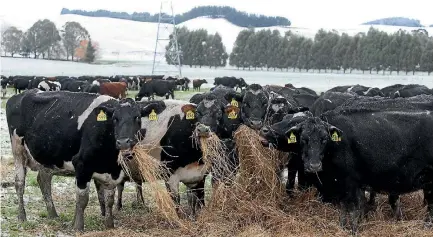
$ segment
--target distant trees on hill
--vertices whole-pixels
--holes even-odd
[[[402,17],[392,17],[388,18],[385,18],[363,23],[363,25],[383,25],[396,26],[415,27],[423,27],[419,20],[415,19],[411,19]]]
[[[66,22],[60,31],[56,27],[54,23],[47,19],[36,21],[25,33],[13,26],[7,28],[2,36],[2,40],[1,45],[5,56],[8,54],[13,57],[18,54],[24,57],[29,57],[33,56],[34,59],[41,57],[45,59],[58,59],[75,60],[73,59],[92,62],[97,54],[97,47],[90,47],[93,51],[90,55],[94,55],[90,61],[86,55],[87,46],[90,35],[85,28],[76,22]],[[98,44],[93,41],[94,46]],[[85,42],[85,47],[83,47],[83,42]]]
[[[416,71],[433,72],[433,39],[421,31],[408,32],[401,30],[393,34],[389,34],[371,27],[367,33],[359,33],[353,36],[344,33],[340,35],[337,31],[326,31],[322,29],[318,31],[313,40],[287,31],[283,37],[278,31],[263,30],[256,32],[252,30],[243,30],[238,35],[229,61],[230,65],[245,69],[258,68],[287,70],[291,69],[306,70],[316,69],[320,72],[330,70],[341,70],[345,73],[355,69],[370,72],[389,71],[390,75],[394,70],[398,73],[402,71],[415,73]]]
[[[245,27],[259,27],[282,26],[290,26],[291,22],[287,18],[281,17],[273,17],[246,13],[238,11],[235,9],[230,7],[212,6],[199,6],[201,7],[196,7],[187,12],[175,16],[175,20],[177,24],[199,17],[223,18],[238,26]],[[105,17],[122,19],[135,21],[148,22],[158,22],[158,18],[159,14],[151,14],[147,12],[135,12],[131,14],[124,12],[113,12],[105,10],[88,11],[80,10],[70,10],[66,8],[62,8],[61,14],[72,14],[95,17]]]
[[[183,65],[196,66],[203,67],[201,66],[218,67],[222,67],[226,66],[228,55],[224,45],[223,45],[221,36],[217,33],[213,35],[208,33],[205,29],[190,31],[184,26],[177,31],[178,39],[178,46],[180,51],[182,52],[181,57],[181,62]],[[171,49],[174,43],[173,37],[171,34],[169,43],[166,48],[166,52],[165,57],[168,64],[178,63],[171,61],[172,56],[170,54],[176,53]]]

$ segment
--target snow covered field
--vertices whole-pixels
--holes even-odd
[[[100,44],[101,52],[101,60],[114,60],[145,61],[152,60],[157,32],[157,23],[138,22],[120,19],[93,17],[88,17],[76,15],[60,15],[51,19],[56,25],[59,30],[68,21],[76,21],[83,25],[89,32],[94,40]],[[220,33],[228,53],[232,52],[233,45],[239,32],[245,28],[236,26],[224,19],[213,19],[202,17],[186,21],[178,26],[185,26],[191,30],[194,30],[202,28],[207,29],[210,34]],[[266,29],[279,30],[282,34],[290,30],[295,33],[313,38],[319,28],[303,28],[294,26],[292,27],[278,27],[256,28],[256,30]],[[38,19],[5,16],[3,20],[3,25],[13,25],[25,31]],[[341,33],[345,32],[352,36],[359,32],[367,32],[370,26],[364,25],[358,25],[350,28],[334,29]],[[410,31],[417,28],[388,26],[374,26],[374,27],[392,34],[400,29]],[[431,34],[433,33],[433,28],[429,27],[425,29]],[[157,51],[164,51],[162,47]],[[116,52],[120,53],[117,56]]]

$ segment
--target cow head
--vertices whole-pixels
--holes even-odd
[[[297,144],[292,143],[288,143],[286,136],[286,131],[309,118],[309,117],[313,117],[312,113],[308,111],[304,112],[299,112],[292,114],[287,114],[281,121],[270,126],[264,126],[260,131],[261,142],[263,146],[268,147],[272,147],[284,152],[297,152]]]
[[[325,122],[319,118],[315,117],[310,117],[301,123],[291,128],[285,132],[285,135],[289,144],[296,144],[299,148],[301,153],[305,171],[310,172],[318,172],[322,170],[322,162],[327,148],[330,144],[341,142],[342,131],[336,127]]]
[[[230,103],[226,105],[213,94],[207,94],[199,104],[195,106],[196,124],[196,134],[201,137],[209,137],[212,132],[216,134],[221,137],[230,137],[233,131],[237,129],[241,122],[240,117],[240,111],[239,106],[240,102],[236,100],[236,94],[231,95],[233,96],[228,95],[227,98],[231,98]]]
[[[238,81],[238,87],[242,89],[242,88],[247,87],[248,87],[248,86],[244,79],[243,78],[239,78]]]
[[[258,131],[263,125],[267,110],[268,106],[268,94],[263,88],[263,87],[257,84],[252,84],[247,87],[244,93],[241,110],[242,119],[246,125]]]
[[[134,100],[129,98],[120,100],[114,107],[109,107],[103,104],[99,106],[94,110],[97,116],[97,121],[102,121],[111,120],[113,124],[114,130],[114,135],[116,142],[116,148],[122,152],[125,157],[132,158],[131,149],[137,144],[138,140],[137,135],[141,134],[141,136],[145,136],[145,130],[141,130],[141,117],[148,114],[148,108],[146,107],[141,108]]]

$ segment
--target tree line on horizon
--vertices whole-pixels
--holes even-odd
[[[201,68],[203,66],[209,66],[210,68],[225,67],[227,63],[228,55],[225,47],[222,42],[222,37],[217,33],[213,35],[208,33],[206,29],[201,29],[190,31],[185,26],[177,30],[177,36],[178,48],[181,53],[181,65],[198,66]],[[165,59],[168,64],[178,64],[172,61],[173,55],[175,53],[174,40],[173,35],[170,35],[170,39],[169,43],[166,47]]]
[[[19,55],[28,58],[32,57],[35,59],[39,58],[61,60],[84,61],[89,63],[94,61],[97,58],[98,42],[92,42],[90,35],[86,29],[77,22],[67,22],[63,25],[61,30],[58,30],[53,22],[47,19],[36,21],[25,33],[14,26],[10,26],[3,32],[2,37],[1,46],[5,57],[8,53],[12,57]]]
[[[421,71],[431,73],[433,69],[433,38],[428,36],[424,31],[416,31],[408,32],[400,30],[392,34],[371,27],[367,33],[359,33],[353,36],[344,33],[340,35],[337,31],[327,31],[320,29],[312,39],[289,32],[282,36],[278,30],[263,30],[255,32],[254,30],[243,30],[238,35],[229,61],[231,66],[246,69],[259,69],[302,70],[308,71],[312,69],[320,71],[335,70],[349,71],[356,70],[372,72],[386,71],[399,73],[403,71],[407,73]]]
[[[189,11],[182,14],[175,15],[175,20],[176,24],[179,24],[195,18],[202,17],[223,18],[235,25],[242,27],[260,27],[283,26],[290,26],[291,22],[287,18],[278,16],[276,17],[253,14],[248,14],[248,13],[239,11],[234,8],[226,6],[200,6],[193,8]],[[71,10],[63,7],[60,14],[72,14],[93,17],[105,17],[144,22],[159,22],[159,13],[153,14],[146,12],[135,12],[131,14],[124,12],[116,12],[105,10],[88,11],[82,10]],[[172,16],[162,12],[162,18],[166,19]],[[162,23],[171,23],[166,20],[163,20]]]

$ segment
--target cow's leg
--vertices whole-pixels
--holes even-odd
[[[94,178],[94,183],[96,188],[99,202],[100,206],[101,214],[103,216],[105,216],[106,211],[105,206],[104,189],[102,187],[101,183],[95,179]]]
[[[17,151],[14,151],[15,165],[15,187],[18,198],[18,220],[21,221],[26,221],[26,214],[24,206],[24,202],[23,198],[25,186],[25,181],[27,169],[25,165],[24,156]]]
[[[84,229],[84,211],[87,206],[89,199],[89,192],[90,182],[92,178],[92,172],[86,169],[85,170],[85,165],[80,161],[76,161],[81,158],[73,157],[73,164],[75,168],[76,180],[76,207],[74,219],[74,230],[82,232]]]
[[[423,190],[424,194],[424,199],[427,204],[427,208],[428,212],[425,222],[426,222],[426,226],[431,227],[433,227],[433,183],[430,181],[424,188]]]
[[[394,215],[394,216],[396,219],[398,221],[402,219],[402,215],[401,204],[399,195],[391,195],[391,193],[388,197],[388,200],[391,207],[393,211]]]
[[[123,206],[122,205],[122,199],[124,188],[126,181],[127,180],[123,180],[123,181],[118,184],[117,183],[118,197],[116,205],[116,210],[119,211],[121,210]]]
[[[179,214],[180,197],[179,192],[179,183],[180,181],[177,175],[171,175],[166,183],[166,185],[170,192],[171,198],[172,196],[174,203],[175,201],[176,209],[177,213]]]
[[[107,188],[104,190],[105,204],[106,213],[105,218],[105,224],[106,228],[114,228],[114,220],[112,210],[113,210],[115,191],[114,186],[113,188]]]
[[[192,199],[193,199],[190,205],[191,209],[192,207],[192,212],[194,216],[196,215],[197,211],[201,211],[200,210],[205,204],[205,192],[204,188],[205,184],[205,179],[201,180],[192,191]]]
[[[137,203],[142,203],[144,205],[145,203],[142,190],[142,183],[144,182],[140,181],[136,181],[136,187]]]
[[[344,195],[342,202],[343,206],[343,210],[341,215],[340,222],[343,228],[347,228],[347,224],[346,217],[349,216],[349,221],[351,234],[354,235],[357,233],[359,224],[362,216],[362,208],[365,197],[365,195],[360,188],[357,183],[353,181],[348,177],[345,182],[344,189],[345,190]]]
[[[51,190],[52,184],[52,180],[53,174],[50,172],[46,170],[43,169],[38,172],[37,179],[37,181],[41,190],[46,206],[49,219],[50,218],[57,218],[58,216],[52,198],[52,188]]]
[[[293,196],[293,192],[295,184],[296,174],[298,169],[297,168],[298,163],[299,163],[295,157],[293,157],[289,162],[287,166],[288,170],[288,176],[286,184],[286,192],[289,196]]]

